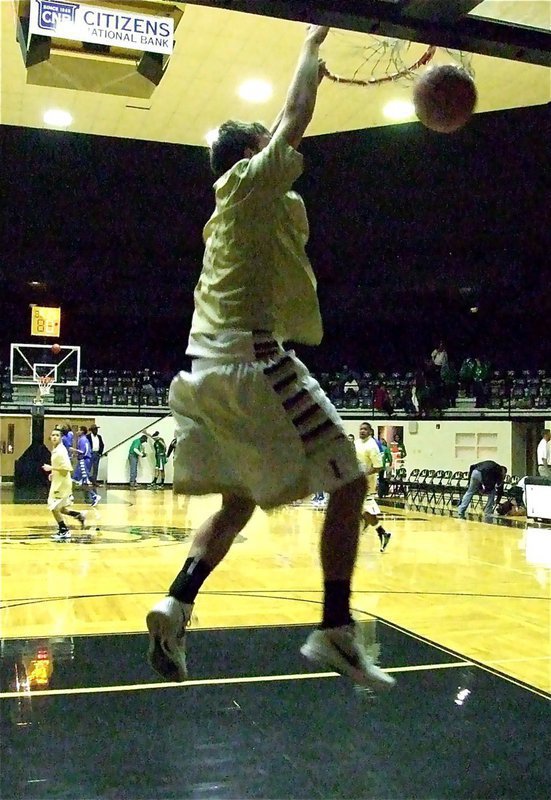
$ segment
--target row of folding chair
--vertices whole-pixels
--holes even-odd
[[[469,471],[462,471],[423,469],[412,469],[408,476],[405,468],[400,468],[390,482],[390,496],[402,497],[416,505],[423,505],[444,508],[457,505],[469,485]],[[518,482],[519,478],[507,475],[505,480],[504,495],[508,496],[511,489]],[[476,493],[470,506],[474,508],[485,504],[486,500],[484,494]]]

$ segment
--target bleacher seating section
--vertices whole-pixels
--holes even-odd
[[[168,393],[171,377],[158,371],[146,369],[134,372],[127,370],[82,369],[79,387],[55,386],[49,402],[55,405],[166,407],[168,403]],[[415,382],[415,373],[355,372],[346,369],[336,373],[322,372],[315,375],[336,407],[341,410],[373,410],[374,389],[382,383],[386,385],[392,406],[397,413],[416,415],[411,403],[411,392]],[[523,409],[551,409],[551,374],[543,370],[495,371],[477,389],[476,407],[504,411]],[[8,365],[0,362],[0,401],[3,406],[17,405],[17,388],[11,385]],[[456,399],[447,397],[442,408],[452,408],[468,398],[464,388],[459,385]]]

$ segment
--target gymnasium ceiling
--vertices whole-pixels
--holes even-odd
[[[67,110],[74,119],[68,130],[75,132],[205,146],[205,135],[226,118],[259,119],[269,124],[280,109],[304,33],[305,23],[222,8],[224,6],[263,10],[284,15],[293,4],[282,2],[222,2],[204,6],[193,3],[176,3],[165,0],[109,3],[105,0],[92,0],[87,4],[130,8],[147,6],[148,14],[155,5],[159,13],[166,14],[169,8],[183,13],[175,31],[175,49],[161,81],[148,98],[30,84],[20,48],[16,40],[16,11],[20,6],[17,0],[1,0],[1,96],[0,119],[1,124],[44,129],[43,113],[51,108]],[[313,135],[396,124],[382,112],[389,101],[410,99],[412,83],[398,81],[367,88],[341,86],[325,81],[320,91],[316,112],[308,133]],[[471,59],[479,94],[478,113],[548,103],[551,93],[549,68],[542,65],[477,54]],[[341,17],[357,29],[347,34],[334,28],[321,51],[331,71],[350,76],[363,60],[365,44],[373,41],[368,34],[358,32],[359,24],[377,6],[396,4],[422,6],[425,0],[382,0],[354,4],[362,9],[362,16]],[[481,2],[432,0],[432,7],[470,8],[469,15],[542,29],[551,39],[551,3],[526,0],[515,2],[485,0]],[[257,78],[271,83],[274,92],[268,102],[252,104],[241,99],[236,92],[241,82]],[[323,3],[295,3],[301,18],[319,22],[331,22],[323,7],[343,8],[355,5],[343,0],[342,5]],[[404,60],[413,62],[427,48],[414,42]],[[435,62],[450,61],[450,55],[439,49]],[[427,44],[417,29],[409,36]],[[454,34],[454,22],[442,24]],[[381,75],[382,61],[373,74]],[[551,46],[548,40],[545,49],[548,58]],[[369,78],[370,70],[361,74]]]

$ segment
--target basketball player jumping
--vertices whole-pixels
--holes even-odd
[[[366,480],[337,413],[319,386],[293,352],[284,350],[281,343],[292,340],[317,345],[323,334],[314,273],[304,250],[309,228],[302,198],[291,189],[303,169],[303,160],[297,149],[312,117],[324,65],[319,59],[319,49],[329,31],[326,27],[309,26],[282,112],[270,130],[257,123],[225,122],[211,148],[211,164],[215,177],[215,209],[204,230],[205,251],[202,270],[194,295],[195,308],[187,352],[193,358],[191,373],[179,372],[170,388],[170,405],[178,428],[174,472],[175,492],[194,495],[220,493],[223,505],[197,531],[188,557],[165,597],[146,615],[150,638],[149,663],[167,680],[186,679],[185,629],[191,618],[192,605],[204,581],[226,555],[234,539],[250,519],[257,505],[268,510],[321,490],[330,493],[321,539],[321,558],[324,580],[323,619],[300,649],[306,658],[351,678],[356,684],[377,689],[389,688],[396,682],[369,659],[351,616],[349,601]]]

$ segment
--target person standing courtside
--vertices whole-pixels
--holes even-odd
[[[98,426],[94,424],[90,426],[90,429],[86,435],[91,447],[91,455],[90,478],[94,487],[97,486],[99,463],[104,451],[104,442],[102,437],[98,432]]]
[[[147,441],[147,434],[142,434],[142,435],[134,439],[130,445],[128,457],[129,465],[129,487],[133,490],[137,489],[137,484],[138,462],[140,458],[146,457],[145,444]]]
[[[80,426],[76,447],[72,448],[76,456],[76,462],[73,474],[73,481],[81,487],[85,495],[86,500],[94,507],[99,503],[101,497],[94,489],[90,478],[91,458],[91,447],[87,435],[88,430],[86,426]]]
[[[61,442],[65,447],[70,457],[74,454],[74,434],[72,429],[69,423],[64,423],[60,429],[61,438]]]
[[[382,459],[382,469],[379,476],[378,487],[378,491],[379,497],[386,497],[389,492],[393,460],[392,454],[387,442],[383,437],[379,440]]]
[[[507,468],[490,459],[470,466],[469,474],[469,485],[458,507],[458,517],[463,519],[475,493],[480,492],[488,495],[484,513],[485,521],[489,521],[496,505],[500,503],[503,492]]]
[[[359,438],[354,442],[358,459],[364,470],[367,480],[367,489],[364,502],[362,516],[364,524],[364,530],[369,526],[375,527],[380,543],[380,551],[384,553],[392,535],[386,531],[380,522],[381,512],[376,500],[378,479],[383,468],[383,454],[374,437],[374,430],[369,423],[365,422],[360,425],[359,432]]]
[[[314,273],[305,252],[308,224],[303,201],[291,188],[303,170],[303,159],[297,150],[314,110],[318,86],[325,68],[317,56],[329,29],[309,26],[283,109],[270,131],[258,123],[225,122],[211,148],[211,164],[215,177],[215,210],[204,230],[205,251],[202,270],[194,295],[195,307],[187,352],[192,358],[192,373],[180,372],[171,383],[169,402],[178,430],[174,472],[175,492],[194,495],[221,493],[222,507],[198,529],[185,563],[163,599],[147,614],[150,665],[170,681],[186,679],[185,629],[190,620],[193,604],[202,584],[227,553],[237,534],[249,521],[257,505],[267,510],[297,500],[312,492],[327,491],[330,495],[321,535],[321,559],[324,582],[323,618],[320,627],[311,633],[300,650],[305,657],[351,678],[358,685],[389,689],[395,681],[373,663],[364,648],[350,612],[350,586],[357,555],[361,508],[367,483],[335,408],[294,352],[284,350],[281,343],[290,340],[314,345],[322,341],[322,326]]]
[[[551,433],[550,429],[545,429],[542,434],[542,438],[539,443],[537,449],[537,458],[538,474],[542,477],[551,479]]]

